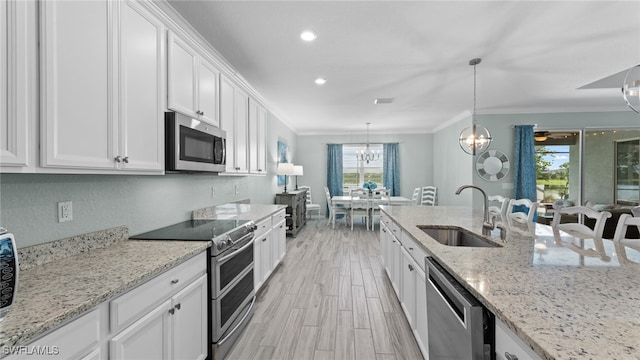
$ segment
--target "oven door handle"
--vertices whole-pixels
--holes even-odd
[[[253,296],[253,298],[249,307],[245,313],[243,317],[231,331],[215,345],[220,346],[230,338],[244,322],[251,312],[251,311],[254,306],[256,300],[256,296]]]
[[[249,241],[251,242],[249,242],[237,250],[232,253],[228,255],[224,256],[217,260],[218,263],[222,263],[233,257],[240,252],[244,251],[244,250],[250,246],[253,246],[253,242]],[[248,235],[253,235],[253,233],[252,233]]]

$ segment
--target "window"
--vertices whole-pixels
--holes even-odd
[[[570,199],[577,200],[579,177],[577,172],[579,169],[579,132],[575,131],[555,131],[551,132],[540,132],[536,133],[536,140],[535,144],[537,201],[541,204],[549,204],[559,199]]]
[[[380,154],[379,159],[368,163],[357,159],[357,153],[362,150],[366,150],[366,144],[345,144],[343,147],[343,183],[344,193],[348,194],[348,189],[356,187],[361,187],[364,182],[370,181],[376,183],[379,187],[383,187],[383,155],[382,157],[383,148],[383,144],[370,144],[370,150]]]

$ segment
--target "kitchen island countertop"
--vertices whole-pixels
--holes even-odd
[[[555,241],[550,227],[542,224],[516,225],[507,222],[507,237],[504,243],[499,239],[499,229],[492,232],[491,237],[504,246],[497,248],[467,248],[442,245],[420,230],[416,225],[448,225],[457,226],[481,234],[482,212],[465,207],[383,206],[382,210],[402,228],[404,237],[407,233],[432,256],[543,359],[640,359],[640,267],[637,256],[631,260],[622,254],[615,254],[612,240],[604,240],[606,254],[599,254],[593,249],[582,249],[571,244],[573,239],[564,233],[560,242]]]

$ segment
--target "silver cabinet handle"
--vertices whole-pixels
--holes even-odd
[[[409,250],[413,251],[415,249],[413,247],[409,247]]]
[[[239,171],[240,169],[240,167],[236,167],[235,170]]]
[[[120,163],[122,160],[121,155],[120,157],[119,155],[115,157],[114,161],[118,163]]]
[[[168,310],[169,314],[173,315],[175,313],[175,309],[173,308],[172,308]]]
[[[123,158],[123,162],[125,163],[129,163],[129,160],[128,156],[126,156]]]
[[[412,265],[410,264],[408,264],[408,267],[409,271],[413,271],[414,269]]]
[[[179,281],[179,279],[173,279],[172,281],[171,279],[171,284],[177,284]]]
[[[181,304],[179,303],[175,305],[175,309],[178,310],[182,309],[181,308]]]
[[[508,353],[510,352],[505,352],[505,358],[508,360],[518,360],[518,357],[516,355],[512,354]]]

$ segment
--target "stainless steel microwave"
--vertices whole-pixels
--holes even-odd
[[[226,132],[212,125],[176,112],[165,112],[165,171],[170,172],[224,172],[226,165]]]

